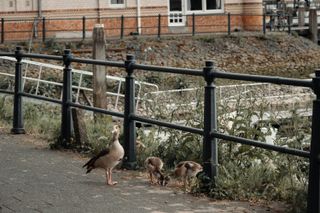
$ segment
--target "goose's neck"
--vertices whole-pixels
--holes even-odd
[[[114,142],[118,141],[119,143],[119,135],[113,135],[112,140]]]

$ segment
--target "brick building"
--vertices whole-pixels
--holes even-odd
[[[0,0],[0,13],[2,17],[35,17],[39,15],[49,17],[77,17],[82,16],[99,17],[126,15],[136,15],[140,16],[161,14],[166,15],[179,12],[184,15],[195,13],[196,14],[218,14],[231,12],[233,14],[262,14],[262,0],[164,0],[160,1],[148,0],[67,0],[56,0],[52,1],[46,0]]]
[[[262,0],[67,0],[56,0],[52,1],[46,0],[0,0],[0,17],[7,19],[24,19],[28,18],[33,19],[45,16],[47,20],[51,19],[51,25],[45,24],[52,27],[53,19],[74,18],[79,18],[78,23],[70,23],[74,26],[81,25],[80,19],[84,16],[90,21],[86,25],[87,29],[91,29],[94,23],[100,22],[108,26],[120,26],[120,18],[123,14],[126,20],[126,29],[125,34],[131,33],[135,28],[141,33],[149,34],[156,29],[150,29],[158,24],[158,14],[161,14],[161,25],[168,27],[162,30],[164,33],[172,31],[172,28],[180,28],[180,30],[190,32],[191,22],[197,25],[197,29],[204,32],[215,31],[222,31],[227,24],[226,14],[231,12],[232,16],[233,28],[248,29],[261,26],[261,16],[263,12]],[[61,21],[53,25],[58,29],[52,29],[53,32],[71,22],[65,23]],[[117,34],[120,32],[112,32],[110,30],[109,34]],[[6,23],[6,28],[10,28],[9,23]],[[193,13],[197,19],[192,20]],[[216,26],[214,27],[207,27],[208,24]]]

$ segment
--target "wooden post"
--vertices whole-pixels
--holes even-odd
[[[77,147],[82,147],[88,144],[88,141],[87,130],[85,122],[83,118],[83,114],[81,110],[80,109],[72,108],[72,115],[74,130],[75,142]]]
[[[106,91],[106,68],[105,66],[97,65],[93,65],[93,103],[95,107],[103,108],[107,108]],[[102,24],[97,24],[94,26],[93,33],[93,59],[104,60],[106,59],[106,51],[105,42],[104,25]]]
[[[305,24],[305,11],[304,2],[300,2],[302,3],[299,3],[298,14],[298,25],[299,27],[303,27]]]
[[[316,8],[312,7],[311,7],[309,11],[309,31],[311,35],[310,39],[315,43],[318,43],[318,31],[317,26],[318,28],[317,17],[317,12]]]

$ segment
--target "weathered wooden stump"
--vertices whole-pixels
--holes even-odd
[[[107,90],[106,85],[106,68],[105,66],[97,65],[93,65],[93,105],[96,107],[105,109],[106,107],[107,109],[107,98],[106,94]],[[104,60],[106,59],[106,47],[104,29],[104,25],[102,24],[96,24],[93,30],[93,59]],[[97,118],[97,113],[95,113],[95,118]]]
[[[82,111],[80,109],[72,108],[72,115],[74,128],[74,132],[75,140],[74,142],[76,146],[83,148],[83,146],[85,146],[89,144],[89,140],[88,139],[86,125],[84,120]]]
[[[310,8],[309,13],[309,30],[311,35],[310,39],[315,43],[318,43],[318,29],[317,12],[316,8]]]

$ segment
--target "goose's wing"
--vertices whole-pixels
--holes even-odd
[[[110,149],[109,148],[105,148],[107,149],[103,149],[102,152],[101,150],[99,154],[91,158],[87,163],[83,165],[83,169],[85,167],[87,167],[87,173],[88,173],[94,168],[94,164],[99,158],[109,154],[110,153]]]

